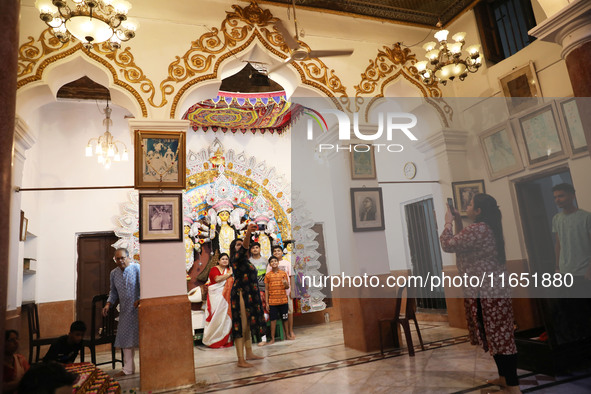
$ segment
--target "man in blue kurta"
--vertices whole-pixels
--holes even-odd
[[[114,376],[118,377],[135,373],[134,353],[139,341],[138,307],[140,300],[140,265],[132,262],[126,249],[122,248],[116,250],[114,260],[118,267],[113,269],[110,274],[110,293],[106,304],[102,312],[105,317],[112,306],[119,300],[120,310],[119,321],[115,343],[116,347],[122,348],[124,357],[123,364],[123,370]]]

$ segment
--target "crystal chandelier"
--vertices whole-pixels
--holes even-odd
[[[98,163],[104,165],[105,169],[109,169],[111,165],[112,161],[128,161],[129,159],[127,148],[123,142],[114,139],[113,135],[109,131],[109,129],[112,124],[112,120],[110,119],[111,111],[107,100],[107,105],[104,112],[105,118],[102,125],[106,126],[106,131],[101,137],[90,139],[86,147],[86,157],[92,157],[93,153],[97,155]]]
[[[130,3],[124,0],[37,0],[35,4],[40,13],[40,17],[46,24],[52,28],[55,35],[63,44],[73,36],[82,42],[85,48],[89,50],[96,44],[108,41],[112,50],[120,48],[122,41],[127,41],[133,38],[138,27],[138,23],[127,18],[127,13],[131,7]]]
[[[423,45],[428,61],[419,61],[415,65],[424,84],[429,84],[435,81],[446,85],[448,80],[452,81],[457,77],[462,81],[466,78],[469,72],[473,73],[477,71],[481,65],[480,45],[472,45],[466,48],[467,56],[462,59],[462,49],[465,43],[466,32],[458,32],[452,36],[454,43],[449,43],[447,39],[449,34],[448,30],[439,29],[434,35],[438,42],[429,42]],[[439,23],[437,27],[442,27]]]

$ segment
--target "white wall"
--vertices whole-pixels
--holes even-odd
[[[115,218],[120,212],[119,204],[126,201],[128,189],[113,189],[109,190],[22,191],[22,209],[27,213],[31,232],[37,235],[37,253],[38,265],[36,280],[38,302],[48,302],[74,299],[76,292],[76,235],[85,232],[112,231],[115,224]],[[93,158],[86,158],[84,149],[89,139],[104,133],[103,116],[95,103],[57,102],[40,108],[37,115],[40,120],[30,127],[36,131],[37,141],[27,154],[22,188],[49,188],[95,186],[133,186],[133,167],[131,161],[116,163],[107,171]],[[111,130],[114,136],[124,142],[132,150],[126,119],[122,117],[127,114],[126,110],[115,107],[112,114],[113,126]],[[104,109],[104,102],[99,106]]]
[[[130,151],[130,162],[113,163],[109,171],[97,163],[95,158],[86,158],[84,149],[89,139],[98,136],[104,132],[102,124],[103,116],[94,102],[54,102],[37,110],[39,121],[32,126],[37,135],[37,142],[27,153],[22,188],[46,188],[100,186],[133,186],[133,148],[127,121],[124,117],[129,111],[115,106],[112,114],[113,126],[110,130],[114,136],[124,142]],[[109,190],[22,191],[22,209],[28,214],[30,231],[37,235],[38,270],[35,277],[38,303],[74,299],[76,292],[76,237],[78,233],[112,231],[116,226],[116,219],[121,213],[120,205],[128,201],[127,195],[131,189],[113,189]],[[284,174],[289,180],[290,172],[290,135],[284,135],[238,135],[188,130],[187,135],[187,148],[196,152],[209,146],[217,136],[226,150],[233,149],[238,153],[244,152],[249,156],[255,156],[258,162],[266,162],[269,168],[275,166],[278,174]],[[104,102],[99,107],[104,109]]]

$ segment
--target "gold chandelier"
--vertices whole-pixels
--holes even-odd
[[[458,32],[452,36],[453,43],[448,42],[449,31],[441,29],[434,34],[438,42],[429,42],[422,46],[424,50],[425,48],[427,61],[419,61],[415,65],[424,83],[429,84],[435,81],[446,85],[447,81],[452,81],[457,77],[462,81],[467,77],[468,73],[475,73],[481,65],[482,60],[479,45],[472,45],[466,48],[467,56],[463,59],[462,50],[465,43],[466,32]],[[439,23],[437,27],[442,27]]]
[[[121,47],[121,42],[130,40],[135,36],[135,32],[139,26],[137,22],[127,19],[127,13],[131,7],[130,3],[124,0],[37,0],[35,4],[40,13],[40,17],[46,24],[52,28],[55,35],[61,42],[65,43],[73,36],[82,42],[85,48],[89,50],[96,44],[108,41],[110,46],[114,50]]]
[[[112,120],[110,119],[111,111],[107,100],[107,105],[104,112],[105,116],[103,123],[106,127],[105,133],[97,138],[90,139],[86,147],[86,156],[89,157],[93,156],[93,152],[97,155],[98,163],[104,165],[105,169],[109,169],[111,165],[112,161],[118,162],[121,161],[128,161],[129,157],[126,145],[121,141],[115,140],[109,129],[112,124]]]

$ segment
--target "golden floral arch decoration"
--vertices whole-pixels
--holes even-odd
[[[453,110],[442,98],[442,93],[436,81],[426,85],[421,82],[417,69],[414,65],[417,61],[415,56],[408,47],[402,48],[400,44],[396,43],[391,48],[385,47],[379,51],[375,59],[370,61],[364,73],[361,74],[361,80],[359,84],[354,86],[356,92],[355,97],[356,108],[358,110],[368,96],[378,90],[379,93],[373,95],[369,103],[365,107],[365,119],[368,120],[370,109],[374,102],[384,97],[385,88],[392,82],[402,77],[417,88],[425,99],[425,101],[435,109],[445,126],[449,128],[449,122],[453,117]]]
[[[124,50],[111,53],[107,46],[94,45],[93,51],[86,50],[80,42],[70,46],[70,42],[61,43],[48,28],[41,33],[37,41],[32,36],[28,36],[28,41],[19,47],[17,73],[17,90],[33,82],[41,80],[47,67],[53,63],[64,59],[81,51],[92,60],[100,64],[106,68],[113,78],[113,84],[129,92],[137,102],[144,118],[148,116],[148,112],[146,104],[140,93],[128,83],[118,77],[117,71],[111,62],[120,67],[125,79],[131,83],[137,83],[147,79],[141,70],[135,63],[134,58],[128,47]],[[103,54],[105,57],[98,56]]]
[[[286,59],[290,53],[280,34],[273,27],[274,22],[278,20],[270,11],[261,9],[255,0],[251,0],[250,4],[244,8],[238,5],[232,5],[233,11],[228,11],[226,17],[222,22],[220,29],[214,28],[193,41],[189,50],[168,65],[168,75],[157,87],[136,63],[129,47],[112,51],[104,44],[95,44],[90,52],[79,43],[74,45],[70,42],[62,43],[55,37],[49,28],[43,31],[36,41],[31,35],[19,48],[17,89],[42,79],[43,73],[50,64],[66,59],[78,51],[82,51],[91,59],[105,66],[112,76],[114,84],[129,92],[137,101],[143,117],[149,117],[146,102],[153,108],[160,108],[169,103],[168,97],[176,93],[173,97],[169,116],[174,119],[179,101],[189,88],[202,82],[218,78],[219,67],[224,60],[245,50],[256,40],[267,50],[282,59]],[[340,102],[347,102],[346,88],[342,83],[339,77],[318,58],[291,64],[299,75],[302,83],[311,87],[329,97],[341,108]],[[309,49],[308,45],[301,42],[302,47]],[[139,85],[139,91],[135,87],[131,85]],[[120,71],[122,78],[117,77]]]

